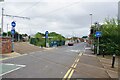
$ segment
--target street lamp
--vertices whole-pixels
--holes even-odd
[[[92,15],[94,14],[91,13],[89,14],[91,18],[91,28],[92,26]],[[93,41],[91,39],[92,44],[91,42],[91,48],[93,49],[92,45]]]
[[[90,14],[91,20],[91,28],[92,26],[92,14]]]

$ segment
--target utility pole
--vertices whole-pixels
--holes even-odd
[[[2,7],[2,18],[1,22],[2,20],[1,27],[1,36],[2,38],[3,30],[3,18],[4,16],[13,17],[25,19],[31,20],[29,19],[31,18],[19,16],[9,15],[4,14],[4,9]],[[12,32],[12,52],[14,52],[14,34]],[[15,23],[11,26],[15,27]],[[13,30],[12,28],[11,32]],[[14,21],[13,20],[13,22],[14,22]],[[14,32],[15,34],[15,31]]]
[[[1,25],[1,36],[2,38],[3,30],[3,19],[4,9],[2,7],[2,14]]]
[[[8,25],[10,24],[7,24],[7,38],[8,36]]]
[[[5,15],[4,12],[4,8],[2,8],[2,13],[1,26],[1,36],[2,38],[3,30],[4,20],[4,16],[13,17],[26,19],[30,20],[30,18],[26,17],[17,16],[11,15]]]

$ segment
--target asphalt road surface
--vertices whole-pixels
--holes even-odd
[[[87,44],[84,43],[78,43],[80,44],[76,44],[73,46],[65,46],[59,47],[44,51],[33,52],[29,54],[15,58],[10,59],[8,60],[4,60],[3,63],[16,64],[20,65],[24,65],[26,66],[19,69],[6,74],[1,77],[6,78],[61,78],[65,77],[68,73],[67,73],[71,67],[71,65],[76,61],[74,60],[78,61],[76,59],[80,53],[84,53],[85,49],[85,45]],[[71,78],[72,74],[72,72],[70,76]]]

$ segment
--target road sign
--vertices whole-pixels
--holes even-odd
[[[15,33],[15,29],[12,29],[11,32],[12,35],[16,34]]]
[[[48,31],[46,31],[45,34],[48,34]]]
[[[48,31],[46,31],[45,34],[45,38],[48,38]]]
[[[96,37],[101,37],[101,32],[100,31],[96,31],[96,34],[95,32]]]
[[[13,21],[11,24],[12,27],[15,27],[16,25],[17,24]]]

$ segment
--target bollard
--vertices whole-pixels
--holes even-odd
[[[113,55],[112,64],[112,68],[114,68],[115,60],[115,54]]]
[[[94,55],[95,53],[95,43],[94,45]]]

